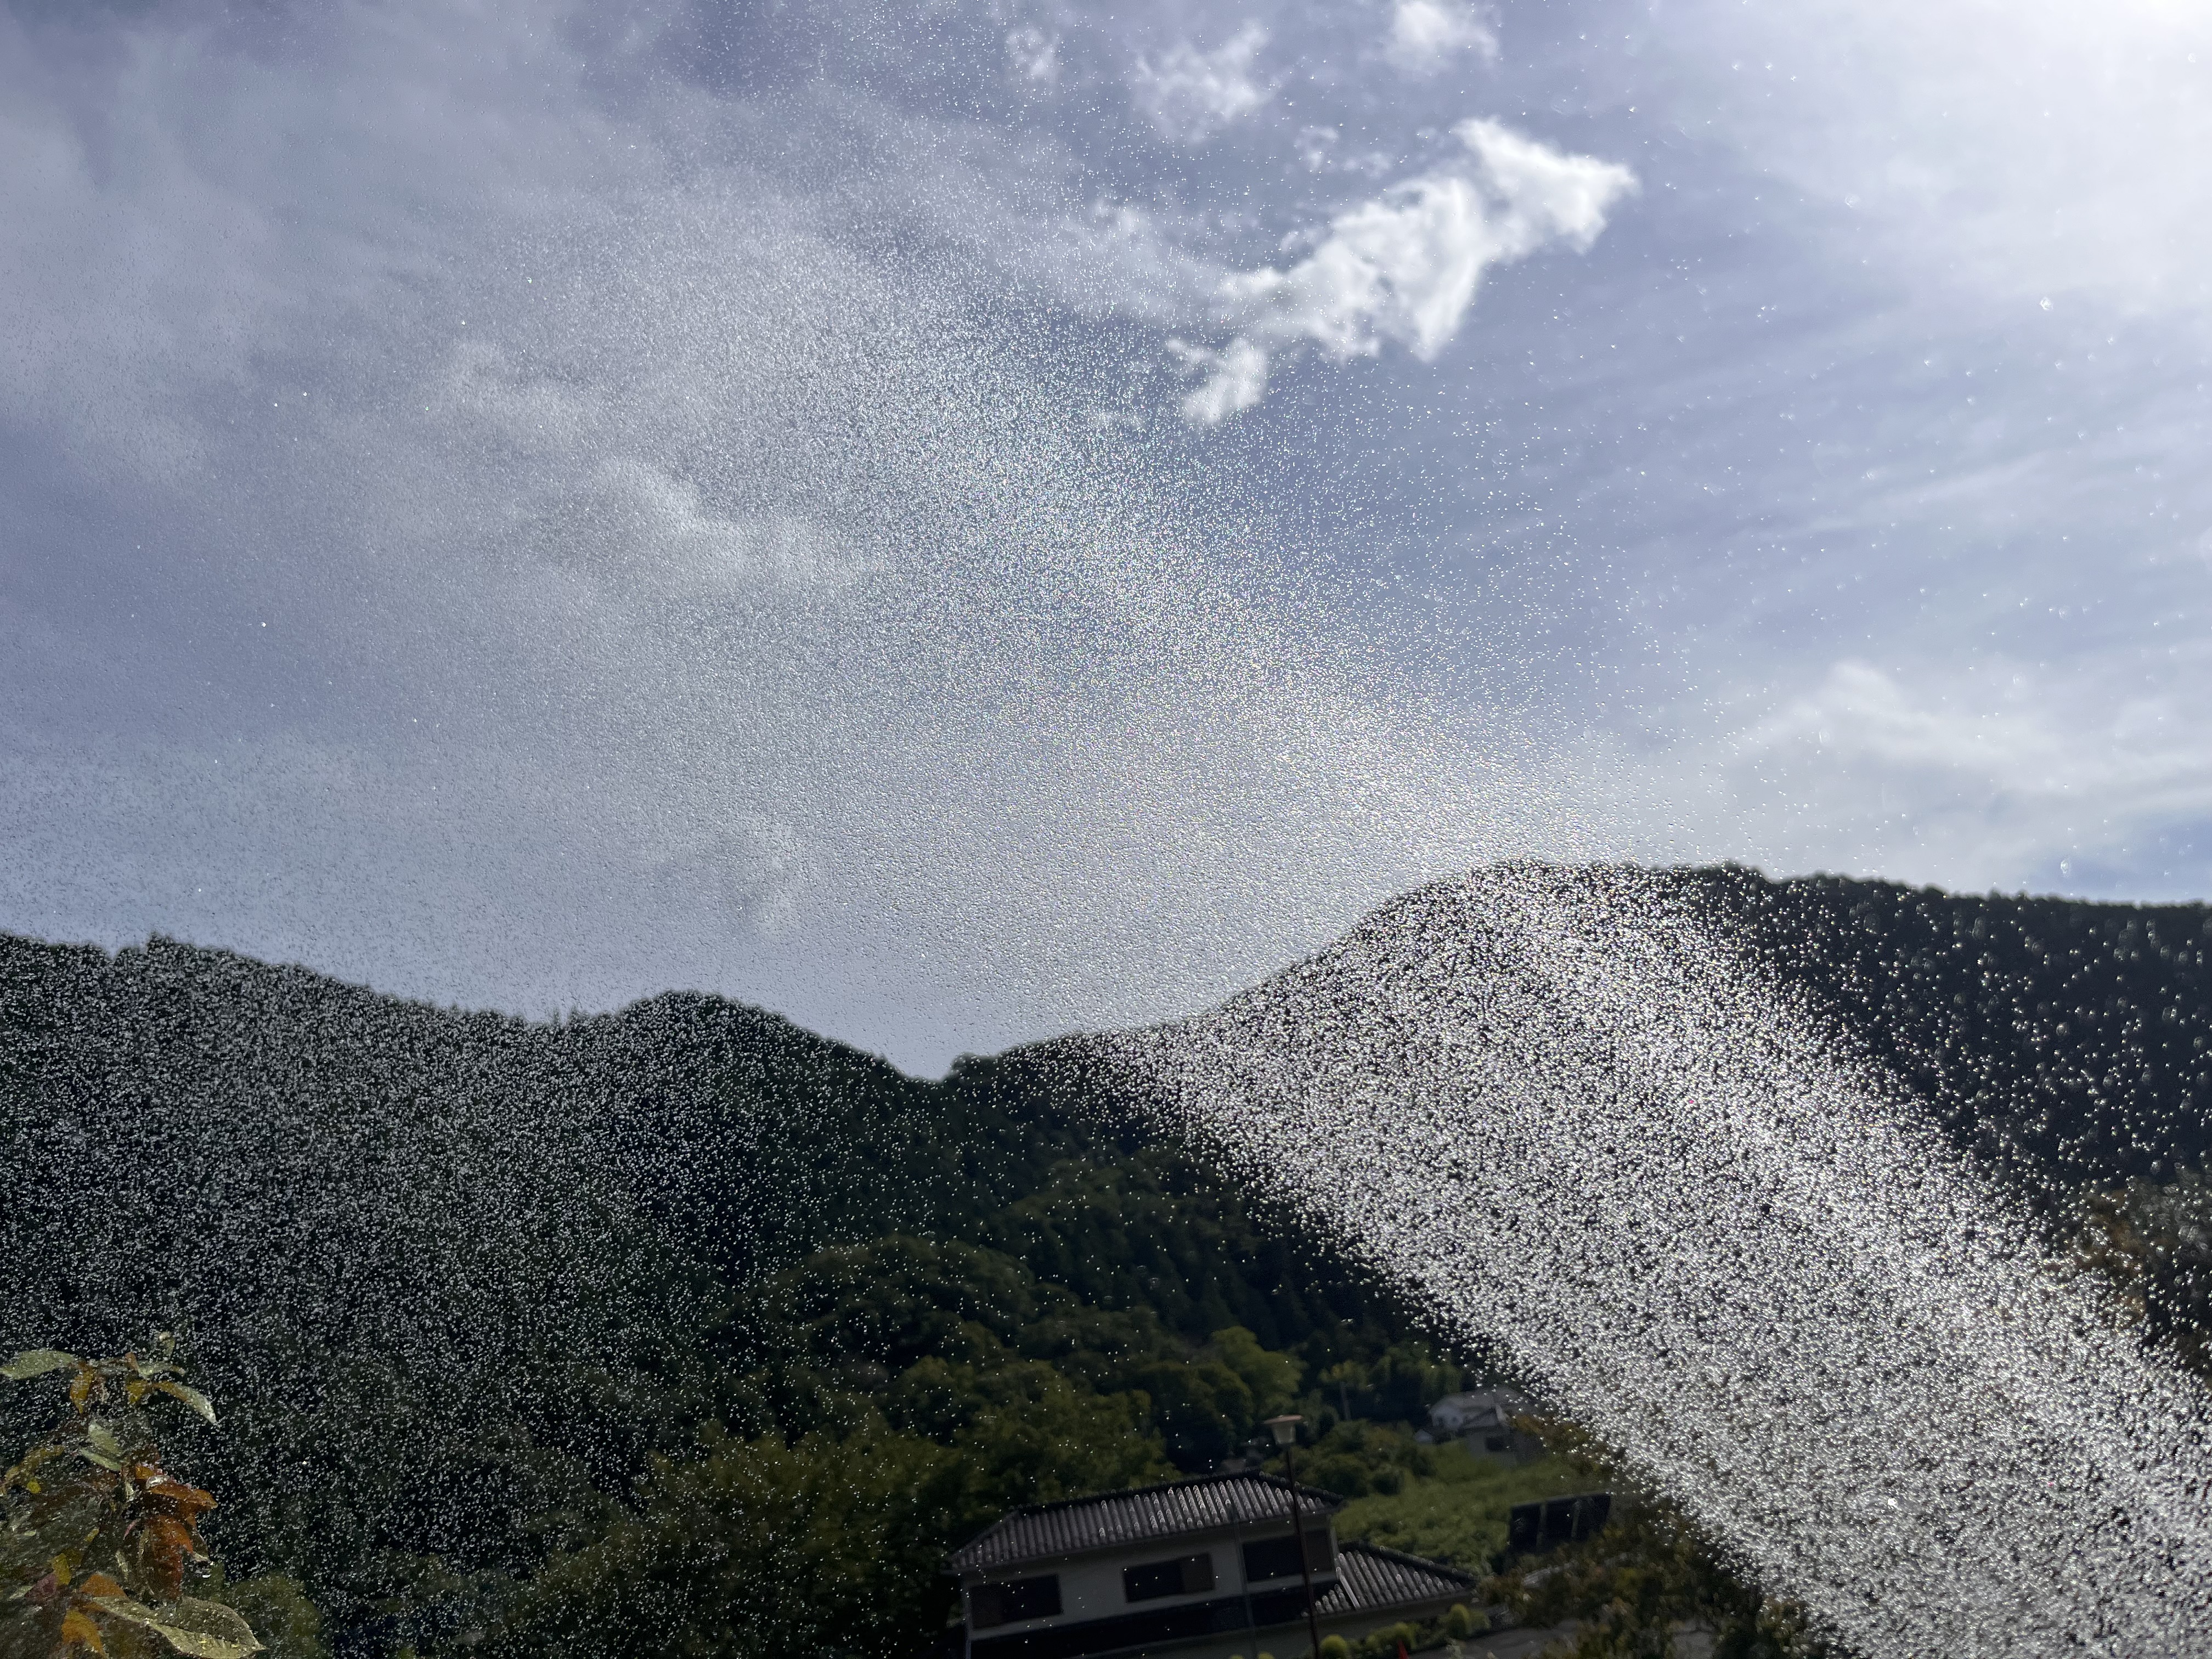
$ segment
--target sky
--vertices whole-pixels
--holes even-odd
[[[0,40],[0,928],[116,945],[159,933],[307,965],[408,995],[546,1016],[690,986],[761,1003],[922,1071],[1036,1036],[1186,1013],[1310,951],[1407,885],[1507,856],[1703,860],[2149,902],[2212,895],[2212,11],[2191,3],[1384,0],[1333,5],[846,4],[11,0]]]

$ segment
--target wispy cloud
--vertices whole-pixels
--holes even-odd
[[[1032,25],[1022,25],[1010,30],[1003,39],[1009,77],[1025,89],[1046,90],[1059,82],[1061,66],[1058,58],[1062,37]]]
[[[1270,363],[1267,351],[1249,338],[1238,337],[1218,351],[1177,339],[1169,341],[1170,353],[1188,371],[1204,375],[1204,382],[1183,398],[1181,407],[1186,417],[1198,425],[1214,425],[1258,404],[1266,396]]]
[[[1255,64],[1268,38],[1264,27],[1249,22],[1228,41],[1211,52],[1202,52],[1188,41],[1181,42],[1156,60],[1140,57],[1131,76],[1131,91],[1135,102],[1164,136],[1179,143],[1198,145],[1265,106],[1273,91],[1254,76]]]
[[[1489,119],[1469,119],[1455,128],[1468,161],[1400,184],[1335,217],[1316,251],[1297,265],[1240,273],[1224,280],[1218,297],[1219,310],[1237,333],[1218,351],[1176,340],[1170,349],[1206,379],[1182,400],[1182,413],[1194,424],[1212,425],[1256,404],[1265,393],[1271,355],[1310,343],[1337,361],[1377,355],[1386,343],[1402,346],[1421,361],[1431,362],[1457,333],[1488,268],[1521,259],[1554,242],[1585,252],[1600,234],[1614,204],[1637,187],[1633,173],[1620,164],[1559,151]]]
[[[1490,22],[1474,8],[1454,0],[1397,0],[1384,52],[1389,62],[1403,73],[1418,77],[1437,74],[1462,54],[1472,52],[1486,61],[1495,61],[1499,53],[1499,40]]]
[[[2196,856],[2186,847],[2212,818],[2212,764],[2199,738],[2206,712],[2201,694],[2130,695],[2086,664],[2061,668],[1996,659],[1949,671],[1845,658],[1738,730],[1723,736],[1697,765],[1674,768],[1719,785],[1719,793],[1684,821],[1702,820],[1699,851],[1719,848],[1787,867],[1869,871],[1956,886],[2081,887],[2087,880],[2120,874],[2152,891],[2173,892]]]
[[[823,878],[819,851],[788,823],[753,811],[732,813],[726,827],[711,828],[699,845],[666,858],[654,872],[655,884],[670,906],[693,911],[709,933],[724,924],[772,939],[787,933],[804,898]]]

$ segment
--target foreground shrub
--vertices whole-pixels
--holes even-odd
[[[175,1652],[199,1659],[246,1659],[263,1647],[244,1620],[228,1606],[184,1594],[187,1579],[212,1565],[201,1548],[197,1523],[216,1499],[163,1470],[148,1411],[156,1402],[179,1402],[213,1424],[215,1414],[205,1397],[185,1384],[165,1338],[153,1357],[90,1359],[51,1349],[21,1352],[0,1369],[0,1376],[19,1382],[42,1376],[66,1377],[66,1408],[54,1430],[0,1476],[0,1659],[61,1659],[79,1651],[126,1659]]]

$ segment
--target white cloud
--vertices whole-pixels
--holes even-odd
[[[1439,73],[1456,55],[1472,49],[1486,61],[1496,61],[1500,46],[1495,30],[1474,9],[1454,0],[1398,0],[1384,53],[1394,67],[1413,76]]]
[[[1310,172],[1320,172],[1328,167],[1340,141],[1340,135],[1335,128],[1316,125],[1309,125],[1301,129],[1295,142],[1302,161]]]
[[[1981,698],[1948,707],[1952,700],[1917,698],[1889,673],[1863,661],[1846,660],[1833,664],[1825,682],[1811,693],[1797,697],[1754,728],[1747,738],[1750,749],[1764,754],[1809,747],[1838,759],[1978,773],[2014,789],[2065,788],[2065,781],[2047,775],[2063,745],[2038,711],[2011,697],[2012,707],[1990,707]]]
[[[2203,866],[2190,847],[2212,814],[2212,768],[2197,736],[2204,727],[2207,699],[2192,686],[2145,697],[2121,676],[2079,663],[2059,668],[1997,659],[1938,670],[1848,659],[1832,663],[1820,679],[1732,730],[1724,726],[1674,752],[1655,787],[1678,795],[1677,822],[1690,839],[1672,849],[1676,856],[1745,858],[1770,868],[1876,873],[1957,888],[2079,886],[2086,872],[2124,873],[2142,890],[2189,890]]]
[[[496,432],[514,455],[531,463],[514,470],[505,527],[524,556],[587,576],[609,591],[655,599],[757,590],[764,586],[840,586],[866,573],[869,561],[805,515],[788,510],[738,514],[717,511],[696,480],[630,447],[607,386],[586,389],[550,374],[523,373],[500,348],[485,340],[459,346],[426,411],[447,414],[462,441]]]
[[[1619,164],[1558,151],[1491,120],[1470,119],[1454,129],[1473,164],[1410,179],[1339,216],[1311,256],[1293,267],[1234,274],[1223,281],[1218,297],[1220,312],[1238,332],[1227,348],[1200,359],[1183,346],[1176,355],[1210,369],[1210,379],[1183,401],[1187,419],[1211,425],[1256,403],[1265,388],[1269,353],[1310,343],[1339,361],[1378,354],[1385,343],[1396,343],[1431,362],[1457,332],[1488,267],[1520,259],[1555,241],[1585,252],[1602,230],[1612,206],[1637,186],[1633,173]]]
[[[1357,173],[1378,178],[1391,170],[1391,156],[1379,149],[1349,151],[1343,149],[1341,134],[1337,128],[1310,125],[1301,129],[1295,140],[1297,154],[1309,173]]]
[[[1008,31],[1004,42],[1009,76],[1018,84],[1032,89],[1047,89],[1057,82],[1061,70],[1058,55],[1061,38],[1032,25],[1023,25]]]
[[[1212,52],[1202,52],[1188,41],[1178,44],[1157,61],[1139,58],[1130,84],[1135,102],[1166,137],[1178,143],[1197,145],[1266,105],[1273,90],[1255,80],[1252,69],[1268,36],[1260,25],[1249,22],[1230,40]]]
[[[666,884],[684,897],[707,899],[720,915],[759,934],[775,938],[788,931],[802,899],[822,878],[817,851],[790,824],[757,812],[733,813],[728,830],[714,835],[690,857],[670,860],[660,872]]]
[[[2212,58],[2212,9],[2177,0],[2113,0],[2106,5],[1994,6],[1984,0],[1814,0],[1786,8],[1746,7],[1729,0],[1692,0],[1648,35],[1654,48],[1680,55],[1664,71],[1646,59],[1652,105],[1728,138],[1753,166],[1852,211],[1844,234],[1854,261],[1876,252],[1913,277],[2027,307],[2054,295],[2090,297],[2128,314],[2212,317],[2212,169],[2185,159],[2212,153],[2212,101],[2203,92]]]
[[[773,513],[737,518],[708,509],[699,485],[643,457],[621,455],[602,462],[568,500],[555,496],[560,533],[557,548],[585,550],[591,562],[628,589],[683,595],[764,583],[836,583],[851,580],[866,568],[863,558],[841,547],[814,522],[794,513]]]
[[[1268,369],[1267,353],[1247,339],[1238,338],[1219,352],[1176,339],[1169,341],[1169,349],[1188,369],[1206,375],[1203,383],[1182,399],[1181,406],[1185,418],[1195,424],[1213,425],[1259,403],[1265,395]]]

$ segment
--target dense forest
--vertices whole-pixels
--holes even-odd
[[[1986,1161],[2061,1191],[2106,1179],[2170,1178],[2175,1168],[2202,1165],[2212,1144],[2212,908],[2205,904],[2124,905],[2002,895],[1960,896],[1880,882],[1819,877],[1778,882],[1734,866],[1680,873],[1720,930],[1826,1009],[1837,1039],[1873,1055],[1932,1107],[1956,1139]]]
[[[1286,1215],[1269,1213],[1138,1125],[1045,1045],[920,1080],[763,1012],[689,994],[557,1024],[437,1009],[167,939],[116,954],[0,936],[0,1150],[10,1190],[0,1231],[0,1346],[121,1353],[168,1329],[223,1421],[172,1425],[170,1456],[222,1500],[204,1526],[238,1605],[280,1653],[924,1653],[952,1614],[944,1552],[1011,1505],[1206,1470],[1247,1451],[1261,1418],[1294,1407],[1320,1435],[1302,1474],[1357,1499],[1347,1523],[1482,1571],[1503,1566],[1504,1506],[1589,1469],[1571,1459],[1492,1479],[1413,1440],[1413,1426],[1475,1365]],[[2126,1285],[2151,1339],[2199,1359],[2212,1210],[2193,1174],[2212,1136],[2212,911],[1942,893],[1828,878],[1778,883],[1729,868],[1674,878],[1853,1043],[1918,1091],[1960,1143],[2023,1181],[2053,1228]],[[1495,1586],[1531,1617],[1585,1616],[1623,1643],[1683,1616],[1719,1627],[1729,1653],[1806,1651],[1814,1641],[1647,1505],[1564,1574]],[[53,1413],[37,1381],[0,1385],[0,1431],[27,1445]]]

